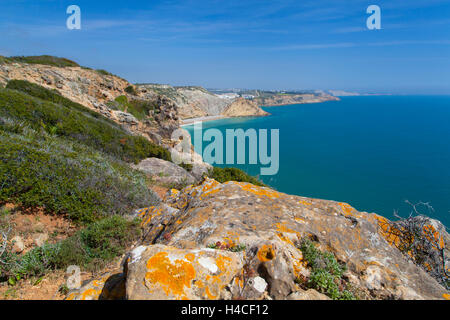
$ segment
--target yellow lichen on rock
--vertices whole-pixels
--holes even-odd
[[[257,253],[258,259],[262,262],[266,262],[271,260],[275,258],[275,252],[272,246],[273,245],[262,245],[260,249],[259,249]]]

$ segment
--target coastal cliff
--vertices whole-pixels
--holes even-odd
[[[318,103],[330,101],[338,101],[339,98],[331,95],[320,93],[322,94],[277,94],[265,95],[258,97],[254,99],[257,104],[261,106],[278,106],[296,104],[301,104]]]
[[[0,64],[0,85],[5,86],[9,80],[25,80],[47,88],[56,90],[65,97],[83,105],[125,126],[132,131],[146,136],[159,144],[163,138],[167,138],[174,129],[180,125],[182,119],[215,116],[231,117],[246,116],[260,116],[268,114],[252,102],[244,99],[223,99],[201,87],[174,87],[167,85],[152,84],[134,85],[121,78],[102,70],[95,70],[78,66],[59,66],[39,64],[31,64],[13,61],[9,63]]]
[[[215,94],[201,87],[173,87],[168,85],[148,84],[141,84],[137,86],[137,91],[145,98],[150,99],[155,95],[160,94],[170,98],[177,106],[180,119],[187,119],[209,117],[228,117],[251,116],[263,116],[269,114],[262,110],[258,105],[251,101],[241,98],[225,98]]]
[[[170,151],[174,144],[171,134],[185,114],[234,116],[267,115],[255,102],[244,99],[225,100],[199,87],[178,88],[161,85],[136,85],[106,72],[87,69],[71,64],[66,67],[10,61],[4,63],[0,60],[0,223],[0,231],[4,240],[0,248],[0,294],[9,297],[10,286],[22,290],[19,297],[26,298],[33,292],[48,293],[34,298],[53,297],[82,300],[91,299],[287,299],[291,300],[332,299],[449,299],[448,285],[450,236],[440,222],[419,215],[397,223],[372,213],[359,212],[346,203],[287,195],[265,186],[258,180],[237,169],[214,168],[200,161],[196,166],[173,164]],[[79,289],[69,291],[64,274],[66,267],[77,265],[90,271]],[[24,279],[33,279],[34,286],[26,286]]]

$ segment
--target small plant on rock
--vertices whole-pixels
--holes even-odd
[[[311,273],[308,279],[298,279],[297,283],[306,287],[315,289],[335,300],[354,300],[355,298],[353,294],[348,289],[342,277],[346,269],[345,265],[340,264],[332,253],[319,251],[310,239],[303,239],[299,248],[302,252],[304,259],[307,263],[307,266],[311,268]]]

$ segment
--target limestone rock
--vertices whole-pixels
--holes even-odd
[[[67,296],[66,300],[123,300],[125,297],[125,278],[123,273],[106,273],[101,276],[95,279],[86,282],[80,289],[71,291]]]
[[[346,264],[348,268],[347,277],[358,283],[361,290],[370,297],[380,299],[441,299],[447,291],[431,276],[404,256],[399,250],[387,242],[379,225],[380,217],[374,214],[359,212],[346,203],[314,199],[288,195],[263,187],[258,187],[248,183],[230,182],[222,184],[207,178],[201,185],[188,187],[179,192],[174,192],[166,199],[165,204],[143,213],[144,242],[148,244],[159,243],[177,248],[193,250],[203,248],[218,242],[227,243],[230,248],[236,245],[245,245],[246,264],[249,272],[241,278],[262,277],[268,284],[267,290],[271,298],[284,299],[297,290],[293,281],[299,276],[308,276],[298,244],[302,238],[309,237],[318,242],[321,249],[333,252],[339,261]],[[251,298],[252,293],[240,289],[242,296]],[[230,288],[234,295],[239,290],[231,283]]]
[[[45,244],[45,243],[49,238],[48,233],[44,232],[45,233],[38,233],[33,235],[32,237],[35,245],[39,247]]]
[[[118,120],[119,122],[128,124],[135,125],[139,123],[139,122],[132,114],[120,111],[113,111],[113,113]]]
[[[320,293],[313,289],[310,289],[305,291],[303,290],[298,291],[291,294],[287,297],[287,300],[331,300],[330,298],[325,295]]]
[[[12,247],[12,252],[15,253],[20,253],[24,251],[25,249],[25,245],[22,237],[18,236],[16,236],[11,239]]]
[[[243,267],[239,254],[230,252],[208,249],[197,249],[191,250],[179,249],[162,245],[155,245],[151,246],[139,246],[132,251],[127,263],[127,278],[126,287],[127,299],[138,300],[184,299],[195,300],[208,299],[208,300],[225,298],[224,287],[233,280],[234,275]]]
[[[134,165],[133,167],[146,173],[152,176],[156,180],[168,185],[175,184],[185,184],[187,185],[195,183],[195,178],[185,169],[171,162],[156,158],[149,158],[141,161],[138,165]]]
[[[229,105],[222,113],[222,115],[229,117],[255,116],[266,116],[270,114],[262,109],[254,102],[243,98],[238,98]]]

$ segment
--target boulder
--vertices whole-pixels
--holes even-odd
[[[291,294],[287,297],[287,300],[330,300],[330,298],[329,297],[325,295],[320,293],[313,289],[310,289],[305,291],[303,290],[298,291]]]
[[[16,236],[11,239],[12,247],[12,252],[15,253],[22,253],[25,249],[25,245],[22,237],[18,236]]]
[[[125,297],[125,278],[123,273],[105,273],[99,277],[85,282],[79,289],[71,291],[67,296],[65,300],[123,300]]]
[[[253,292],[242,290],[242,286],[247,288],[249,279],[260,277],[268,284],[267,291],[271,299],[285,299],[297,289],[295,279],[308,276],[308,270],[305,266],[299,244],[303,238],[308,237],[318,243],[319,249],[332,252],[341,263],[345,263],[348,269],[346,277],[356,283],[365,296],[378,299],[442,299],[447,292],[441,285],[422,268],[416,265],[394,246],[389,243],[380,225],[381,217],[375,214],[359,212],[346,203],[314,199],[284,194],[265,187],[259,187],[243,182],[228,182],[222,184],[212,179],[207,179],[199,186],[189,186],[179,192],[173,192],[166,198],[165,203],[143,213],[144,244],[162,244],[176,248],[190,250],[198,250],[219,242],[231,249],[245,246],[245,267],[241,279],[245,280],[240,289],[234,287],[236,282],[229,284],[232,295],[239,294],[245,298],[257,298]]]
[[[195,178],[185,169],[171,162],[156,158],[148,158],[143,160],[137,165],[133,165],[134,168],[144,172],[149,175],[157,181],[167,185],[187,185],[195,183]]]
[[[225,288],[242,267],[242,260],[239,253],[208,249],[196,249],[192,250],[182,249],[161,245],[154,245],[150,246],[139,246],[132,251],[127,261],[126,270],[127,270],[126,295],[128,300],[161,300],[170,299],[209,300],[226,298],[227,294]]]
[[[37,233],[32,236],[33,240],[35,245],[39,247],[45,244],[45,243],[49,238],[48,233],[44,232],[45,233]]]

